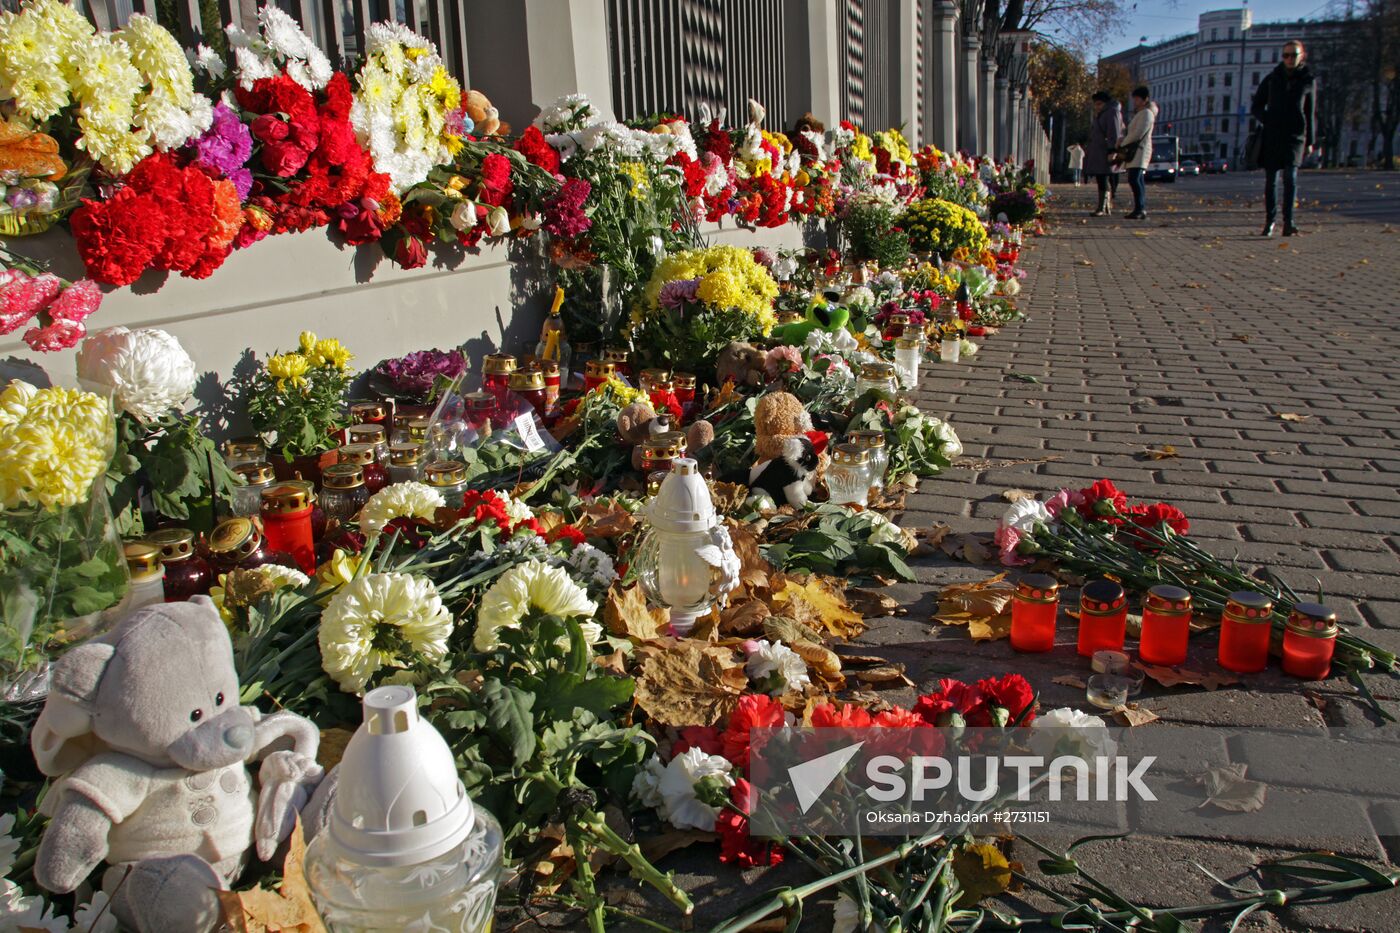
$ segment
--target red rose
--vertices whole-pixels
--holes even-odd
[[[265,143],[285,140],[291,132],[289,124],[276,114],[266,113],[255,117],[250,126],[250,130],[255,139]]]
[[[394,247],[393,258],[396,263],[406,269],[420,268],[427,263],[427,251],[426,246],[422,240],[413,236],[407,236],[400,239]]]
[[[785,713],[780,700],[760,694],[750,694],[741,697],[722,736],[723,756],[740,768],[747,770],[750,750],[750,729],[777,728],[784,725]]]

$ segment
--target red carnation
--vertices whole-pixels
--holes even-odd
[[[1004,708],[1007,712],[1007,722],[1028,725],[1034,720],[1035,693],[1028,681],[1021,675],[1013,673],[997,678],[986,678],[978,681],[977,688],[985,697],[991,706]],[[969,723],[975,725],[991,725],[990,710],[986,710],[986,722],[974,722],[969,718]]]
[[[679,729],[680,736],[673,745],[671,751],[672,757],[680,755],[694,747],[698,747],[707,755],[723,756],[724,743],[720,731],[717,727],[703,727],[693,726]]]
[[[946,678],[939,681],[939,690],[918,698],[913,709],[914,713],[933,726],[944,726],[949,724],[953,713],[968,721],[979,712],[985,699],[979,690],[960,681]]]
[[[812,726],[820,728],[867,728],[873,723],[867,710],[853,704],[822,704],[813,709],[811,717]]]
[[[1117,489],[1111,480],[1101,479],[1081,491],[1084,500],[1078,507],[1080,514],[1089,519],[1097,518],[1115,520],[1118,513],[1125,513],[1127,509],[1127,495]]]
[[[1131,511],[1131,520],[1140,527],[1155,528],[1165,524],[1178,534],[1186,534],[1189,529],[1189,521],[1183,512],[1170,504],[1158,502],[1147,506],[1134,507]]]
[[[872,725],[881,728],[904,728],[929,727],[928,722],[910,710],[898,707],[892,707],[891,709],[878,713],[872,719]]]
[[[548,542],[566,541],[576,545],[585,543],[586,537],[582,530],[573,525],[566,524],[555,527],[544,536]]]
[[[523,155],[531,163],[552,174],[559,172],[561,163],[559,154],[546,140],[540,129],[532,124],[525,131],[517,141],[514,148]]]
[[[781,847],[763,839],[750,836],[749,815],[752,811],[756,796],[755,788],[746,780],[739,777],[731,789],[731,803],[738,810],[727,807],[722,809],[716,819],[716,830],[720,837],[721,846],[720,861],[726,864],[734,863],[743,868],[778,865],[783,861],[784,852]]]
[[[483,158],[480,168],[480,188],[478,200],[491,206],[504,206],[512,193],[513,187],[510,176],[510,161],[505,155],[493,152]]]
[[[722,736],[723,756],[740,768],[747,770],[750,750],[750,729],[777,728],[785,724],[785,712],[780,701],[767,695],[750,694],[741,697]]]

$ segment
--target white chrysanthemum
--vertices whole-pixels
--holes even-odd
[[[259,18],[264,40],[272,51],[288,59],[303,59],[313,44],[291,16],[275,6],[269,5],[259,9]]]
[[[659,781],[658,792],[662,799],[661,815],[679,829],[691,828],[712,832],[720,809],[700,800],[697,794],[697,785],[706,780],[724,787],[732,787],[734,782],[730,773],[734,766],[724,757],[705,754],[699,747],[693,747],[669,761]]]
[[[632,795],[641,806],[651,809],[659,809],[664,804],[660,792],[660,782],[665,772],[665,767],[655,755],[648,758],[634,776],[631,791]]]
[[[438,508],[446,506],[445,498],[438,490],[421,482],[409,481],[387,486],[371,496],[361,511],[359,519],[360,530],[371,537],[379,534],[388,522],[398,518],[417,518],[432,520]]]
[[[981,349],[978,345],[972,341],[962,337],[959,341],[959,353],[962,358],[968,358],[973,356]],[[961,452],[960,440],[957,445],[959,452]]]
[[[345,692],[362,693],[371,676],[385,667],[406,670],[421,662],[437,663],[446,655],[448,639],[454,623],[431,580],[406,573],[370,573],[348,583],[333,595],[322,614],[318,638],[324,669]]]
[[[546,133],[577,129],[596,121],[597,113],[586,95],[576,93],[562,96],[544,108],[534,121],[535,125]]]
[[[234,46],[234,68],[240,84],[245,90],[250,90],[258,79],[274,77],[280,73],[275,61],[252,46]]]
[[[0,877],[7,876],[13,867],[19,848],[19,840],[9,836],[15,825],[15,817],[13,813],[0,816]]]
[[[599,608],[562,568],[550,566],[538,560],[531,560],[505,572],[483,595],[478,614],[474,645],[478,651],[490,651],[499,644],[498,632],[501,628],[518,626],[530,610],[534,609],[553,616],[592,618]]]
[[[778,696],[790,690],[799,690],[810,682],[807,667],[802,657],[780,641],[756,640],[749,652],[745,667],[746,673],[751,681],[764,687],[771,695]]]
[[[198,373],[194,362],[175,337],[164,331],[155,328],[132,330],[117,326],[98,331],[84,340],[76,356],[77,377],[85,384],[111,390],[116,410],[130,414],[142,421],[151,421],[175,408],[181,407],[191,396]]]
[[[226,63],[218,52],[201,42],[196,49],[188,51],[187,56],[193,69],[201,70],[211,78],[217,81],[223,77],[227,69]]]
[[[494,494],[502,501],[504,510],[512,525],[534,518],[534,512],[523,502],[514,498],[508,493],[502,491],[498,491]]]
[[[97,891],[92,894],[91,899],[75,908],[73,919],[73,930],[77,933],[118,933],[119,925],[111,910],[108,895],[102,891]]]
[[[586,542],[575,545],[573,550],[564,561],[577,575],[588,579],[591,585],[604,590],[619,578],[613,560],[607,553]]]
[[[1009,297],[1013,297],[1020,294],[1022,288],[1018,278],[1012,277],[1005,280],[1000,283],[1000,290],[1002,294]]]
[[[69,933],[70,926],[66,917],[54,914],[54,908],[41,896],[24,896],[21,887],[8,879],[0,879],[0,930],[46,931],[50,933]]]
[[[1011,503],[1001,521],[1002,528],[1014,528],[1027,535],[1038,525],[1050,526],[1054,524],[1054,520],[1043,502],[1033,498],[1027,498]]]

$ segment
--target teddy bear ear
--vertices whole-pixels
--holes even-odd
[[[91,731],[93,710],[103,676],[115,652],[114,646],[104,642],[92,641],[80,645],[67,652],[54,666],[50,692],[31,735],[31,747],[40,771],[53,777],[70,771],[93,753]]]

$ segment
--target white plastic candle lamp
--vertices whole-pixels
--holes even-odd
[[[347,746],[340,765],[328,824],[312,841],[306,854],[306,875],[315,903],[328,929],[334,933],[404,929],[446,929],[471,933],[490,929],[502,866],[503,834],[492,814],[473,804],[457,774],[453,754],[437,730],[419,716],[414,688],[396,685],[376,688],[363,697],[364,721]]]
[[[668,609],[672,632],[683,637],[691,631],[697,618],[726,597],[737,583],[738,560],[726,529],[719,523],[706,481],[699,473],[695,459],[678,457],[645,508],[649,527],[637,546],[636,562],[643,591],[651,602]]]

